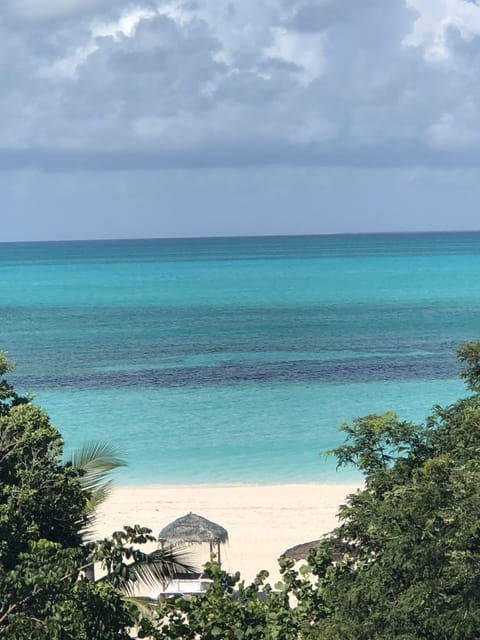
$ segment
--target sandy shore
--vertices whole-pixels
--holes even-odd
[[[251,580],[261,568],[270,571],[272,582],[278,578],[276,559],[288,548],[300,543],[316,539],[337,525],[336,514],[346,495],[355,491],[359,485],[335,484],[298,484],[269,486],[257,485],[231,485],[227,486],[207,485],[186,486],[180,485],[160,485],[115,488],[107,501],[99,512],[96,524],[97,537],[103,537],[126,525],[140,524],[151,528],[156,536],[166,524],[192,511],[222,525],[229,532],[229,542],[222,547],[222,565],[228,571],[239,570],[246,580]],[[208,546],[192,547],[192,560],[200,566],[209,559]]]

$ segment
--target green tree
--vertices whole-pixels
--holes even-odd
[[[110,451],[104,447],[90,449],[90,454],[69,462],[63,462],[63,440],[44,412],[33,404],[31,398],[20,395],[3,377],[11,368],[11,363],[0,352],[0,638],[11,640],[122,640],[130,638],[129,628],[141,621],[142,611],[123,594],[134,583],[143,582],[148,584],[180,570],[190,570],[182,555],[160,550],[152,554],[141,552],[141,544],[154,540],[150,530],[138,526],[126,528],[101,541],[84,543],[84,534],[95,507],[105,495],[104,475],[109,466]],[[85,579],[84,573],[93,562],[101,563],[107,575],[96,583]]]
[[[464,365],[462,375],[473,394],[445,408],[436,406],[423,426],[399,420],[393,413],[367,416],[342,427],[347,436],[347,443],[335,451],[340,464],[353,464],[365,473],[365,488],[350,497],[340,512],[341,525],[326,538],[309,560],[316,575],[320,607],[327,614],[319,626],[321,637],[362,640],[401,638],[405,640],[472,640],[480,637],[480,394],[480,343],[462,345],[457,354]],[[332,566],[331,560],[340,551],[344,557]]]
[[[59,433],[50,423],[48,416],[26,397],[22,397],[3,379],[0,383],[0,563],[5,570],[11,569],[16,563],[20,553],[27,551],[30,543],[44,538],[67,547],[75,547],[81,543],[81,529],[85,526],[88,516],[84,492],[79,482],[80,472],[61,463],[63,441]],[[4,355],[0,353],[0,377],[12,367]]]

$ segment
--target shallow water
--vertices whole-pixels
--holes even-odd
[[[107,438],[116,444],[130,465],[118,475],[121,482],[250,482],[335,481],[353,479],[352,470],[336,475],[334,459],[319,455],[342,441],[338,423],[364,414],[394,408],[405,418],[420,420],[434,403],[448,404],[463,393],[453,352],[460,342],[480,337],[480,233],[341,236],[0,244],[0,345],[18,364],[12,379],[22,390],[33,391],[66,438],[67,450],[91,438]]]

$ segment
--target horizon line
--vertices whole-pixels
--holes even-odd
[[[0,245],[7,244],[31,244],[64,243],[103,242],[129,242],[136,241],[145,242],[149,241],[188,240],[205,240],[271,238],[292,238],[354,236],[417,235],[436,235],[474,233],[480,233],[480,229],[456,229],[440,230],[375,231],[343,232],[290,233],[268,234],[209,235],[187,236],[161,236],[139,237],[99,238],[78,238],[43,240],[0,240]]]

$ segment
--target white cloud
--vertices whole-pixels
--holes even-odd
[[[301,69],[301,79],[303,84],[307,85],[321,76],[325,70],[325,65],[324,50],[326,35],[316,33],[310,34],[301,34],[289,31],[282,27],[272,27],[273,40],[273,44],[264,50],[267,56],[295,64]]]
[[[150,19],[158,15],[157,11],[148,8],[134,7],[124,11],[117,20],[106,22],[98,21],[93,23],[90,29],[91,34],[89,39],[86,43],[79,46],[71,53],[64,57],[57,60],[47,68],[41,70],[41,75],[48,76],[63,76],[69,78],[75,78],[79,67],[87,60],[89,56],[96,52],[99,48],[98,39],[110,37],[116,42],[122,37],[130,38],[134,36],[136,28],[141,21]]]
[[[0,17],[0,59],[10,61],[0,64],[1,100],[0,166],[8,165],[9,150],[24,149],[27,164],[31,148],[34,165],[61,163],[60,154],[69,154],[64,165],[74,164],[77,151],[82,165],[146,165],[191,164],[254,163],[383,165],[440,162],[457,161],[463,150],[474,163],[480,119],[476,105],[480,103],[480,7],[462,0],[365,0],[361,12],[348,0],[280,0],[219,2],[215,0],[92,0],[89,5],[66,0],[60,17],[60,3],[45,2],[43,16],[57,14],[56,19],[48,23],[11,21],[11,16]],[[35,19],[34,3],[16,1],[14,10]]]
[[[403,41],[405,45],[420,47],[424,50],[425,59],[430,62],[447,62],[451,60],[454,54],[449,44],[449,30],[456,30],[465,41],[469,42],[480,35],[480,7],[466,0],[406,0],[408,6],[418,14],[411,33]]]

